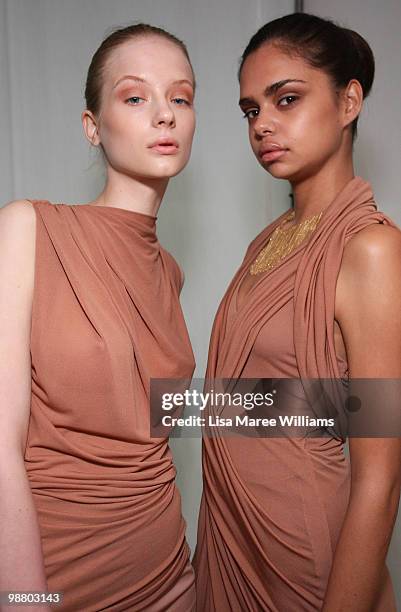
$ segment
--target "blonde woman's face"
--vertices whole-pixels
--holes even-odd
[[[247,119],[250,144],[259,163],[273,176],[294,181],[303,179],[316,172],[333,157],[341,154],[342,145],[346,137],[344,128],[350,120],[346,115],[341,97],[337,97],[328,75],[323,70],[312,68],[303,58],[291,56],[275,46],[266,44],[248,56],[242,68],[240,82],[240,106]]]
[[[136,38],[122,44],[111,53],[105,67],[99,115],[97,119],[99,141],[104,149],[107,162],[117,171],[136,178],[152,179],[169,178],[180,172],[189,160],[195,126],[194,97],[194,86],[192,70],[183,52],[176,44],[159,36],[149,36]]]

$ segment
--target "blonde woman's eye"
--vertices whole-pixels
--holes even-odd
[[[138,96],[132,96],[125,101],[128,103],[134,105],[136,105],[140,103],[140,101],[143,101],[144,99]]]
[[[282,106],[288,106],[294,103],[298,98],[298,96],[293,95],[289,95],[284,97],[279,100],[279,105]],[[287,103],[283,103],[284,100]]]
[[[173,98],[173,101],[178,105],[190,105],[190,102],[187,100],[186,99],[177,97],[178,98]]]

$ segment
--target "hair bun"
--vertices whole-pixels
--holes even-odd
[[[371,90],[374,78],[375,70],[375,62],[373,53],[369,45],[363,37],[355,31],[347,28],[343,28],[347,35],[353,48],[357,55],[359,60],[359,75],[355,74],[355,77],[361,84],[363,91],[364,98],[367,97]]]

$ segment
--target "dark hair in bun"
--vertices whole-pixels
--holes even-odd
[[[364,98],[369,94],[373,83],[375,67],[374,55],[369,45],[363,37],[353,30],[340,26],[333,22],[308,13],[293,13],[269,22],[259,29],[249,42],[241,58],[238,77],[240,77],[243,65],[247,57],[266,43],[273,42],[289,53],[295,53],[307,61],[312,67],[324,70],[331,79],[335,88],[345,87],[352,78],[360,81]],[[352,123],[352,137],[356,137],[358,116]]]

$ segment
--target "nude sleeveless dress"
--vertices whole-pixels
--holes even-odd
[[[31,336],[32,378],[32,398],[25,464],[38,516],[49,591],[64,592],[63,606],[56,608],[68,612],[122,611],[126,610],[154,612],[169,609],[186,612],[194,608],[194,579],[191,567],[179,492],[174,484],[176,474],[167,438],[151,439],[149,428],[149,382],[152,377],[192,377],[194,358],[179,301],[182,279],[180,271],[172,256],[161,247],[156,236],[156,218],[129,210],[98,206],[53,204],[47,201],[33,201],[37,221],[35,278]]]
[[[197,612],[316,612],[321,610],[334,553],[347,506],[350,489],[350,465],[343,448],[343,440],[336,437],[263,438],[234,436],[230,437],[205,437],[203,441],[203,471],[204,487],[199,518],[197,547],[193,562],[197,576]],[[298,247],[272,270],[261,275],[238,308],[237,295],[245,274],[270,235],[289,211],[267,227],[250,245],[243,263],[226,292],[216,316],[210,344],[206,378],[332,378],[346,380],[348,373],[347,363],[336,354],[333,334],[335,285],[344,244],[359,229],[373,222],[394,223],[377,211],[369,185],[356,176],[335,199],[310,240]],[[396,612],[391,582],[388,576],[377,612]]]

